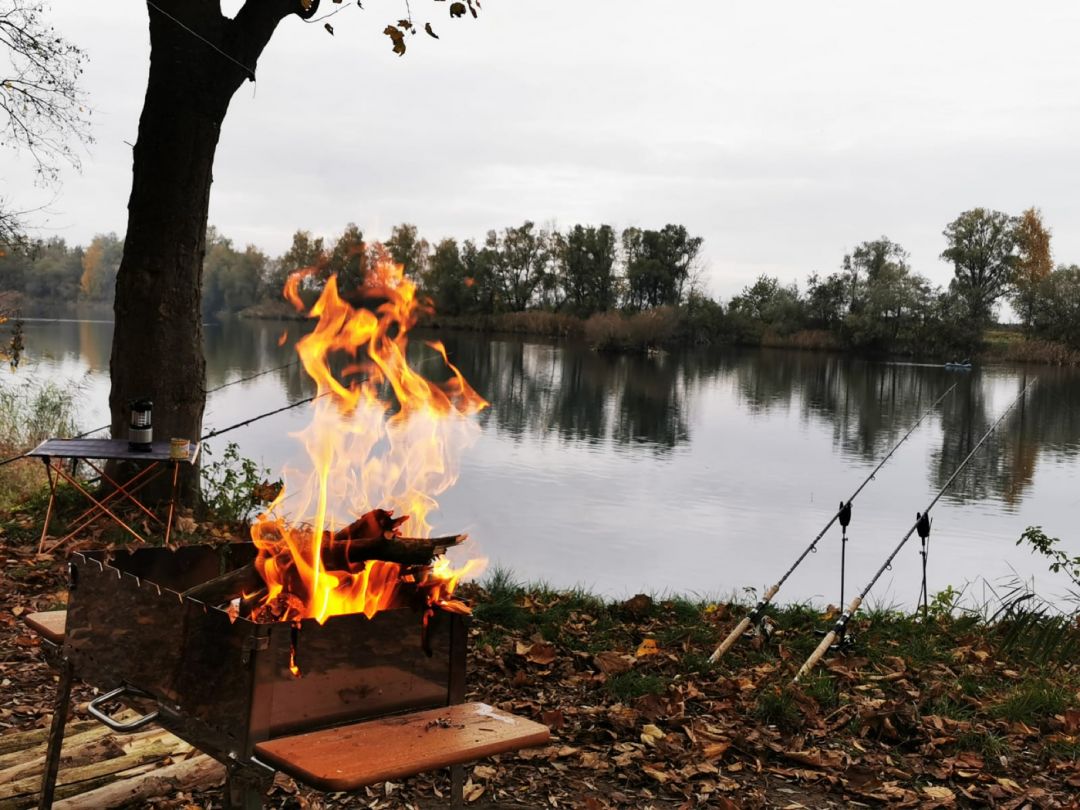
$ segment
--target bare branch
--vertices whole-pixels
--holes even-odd
[[[0,12],[0,144],[18,151],[25,149],[32,157],[39,177],[44,181],[56,181],[63,163],[79,169],[80,161],[75,146],[92,142],[89,130],[89,108],[78,85],[87,57],[79,47],[62,38],[45,19],[46,4],[41,0],[8,0],[9,7]]]

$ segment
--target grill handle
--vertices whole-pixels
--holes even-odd
[[[103,704],[116,699],[126,694],[137,697],[152,697],[152,696],[136,688],[127,685],[123,685],[113,690],[101,695],[89,702],[87,709],[90,714],[115,732],[127,732],[136,730],[154,721],[159,713],[155,710],[128,722],[121,722],[112,717],[99,708]]]

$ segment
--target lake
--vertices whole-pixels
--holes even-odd
[[[464,375],[492,405],[479,416],[482,434],[463,460],[461,477],[432,519],[436,533],[470,532],[472,551],[530,581],[544,580],[557,587],[582,585],[610,596],[675,593],[723,597],[773,583],[927,407],[954,383],[958,385],[857,498],[849,531],[847,599],[865,584],[962,459],[1028,380],[1038,381],[935,508],[928,570],[931,591],[967,585],[969,597],[981,603],[1011,578],[1031,579],[1045,596],[1062,596],[1065,581],[1046,572],[1046,562],[1014,544],[1026,526],[1038,524],[1076,551],[1080,488],[1080,372],[1055,368],[990,366],[959,373],[929,364],[866,361],[822,353],[717,349],[646,356],[599,355],[581,346],[447,333],[439,336]],[[81,386],[80,422],[84,429],[106,423],[111,323],[91,321],[29,321],[25,324],[26,360],[3,384],[47,376]],[[301,323],[228,321],[206,327],[208,390],[291,361]],[[309,396],[313,389],[298,364],[217,391],[209,397],[205,429],[219,428]],[[276,471],[300,455],[291,433],[308,423],[306,405],[266,419],[211,442],[218,457],[226,441],[237,441],[243,454]],[[835,526],[784,587],[777,601],[838,601],[840,532]],[[871,593],[867,604],[914,605],[920,586],[919,541],[914,536]],[[282,330],[292,339],[279,348]]]

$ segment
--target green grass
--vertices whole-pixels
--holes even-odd
[[[836,708],[840,701],[840,694],[835,679],[826,673],[818,671],[811,674],[801,682],[802,691],[816,702],[821,709],[828,710]]]
[[[956,747],[961,751],[971,751],[979,754],[989,763],[997,762],[1003,756],[1008,756],[1012,754],[1012,749],[1006,737],[991,731],[966,731],[957,735]]]
[[[772,725],[784,730],[797,730],[802,724],[802,718],[797,705],[794,694],[787,685],[781,687],[766,689],[759,695],[754,712],[756,718],[767,724]]]
[[[1080,763],[1080,738],[1065,739],[1059,738],[1052,740],[1046,741],[1040,755],[1040,761],[1044,764],[1054,761],[1070,761],[1074,763]]]
[[[967,720],[975,717],[975,710],[969,702],[956,699],[952,694],[944,694],[931,699],[923,708],[923,713],[927,715],[935,715],[956,720]]]
[[[613,697],[622,702],[628,702],[645,695],[659,695],[665,692],[669,683],[668,679],[655,675],[633,670],[610,677],[606,683],[607,690]]]
[[[1073,694],[1062,685],[1039,678],[1023,681],[1015,687],[998,703],[991,708],[992,716],[1012,722],[1021,722],[1031,726],[1038,726],[1054,715],[1063,713],[1073,703]]]

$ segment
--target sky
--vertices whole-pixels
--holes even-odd
[[[384,237],[399,222],[413,222],[427,239],[482,237],[486,231],[524,222],[652,227],[677,222],[704,239],[701,270],[707,291],[725,300],[763,273],[801,283],[810,272],[831,273],[858,243],[886,235],[909,250],[913,269],[944,285],[953,273],[941,259],[943,227],[961,212],[979,205],[1015,214],[1037,205],[1053,232],[1055,261],[1080,263],[1080,157],[1080,50],[1080,5],[1072,1],[772,0],[768,2],[600,0],[485,0],[479,18],[448,19],[448,3],[411,0],[415,21],[431,21],[440,38],[409,37],[406,56],[395,56],[381,28],[405,11],[405,0],[325,3],[335,34],[294,17],[283,22],[258,64],[257,81],[238,90],[224,125],[214,172],[209,222],[240,246],[251,243],[273,255],[283,252],[298,227],[331,237],[355,221],[369,237]],[[86,244],[96,233],[125,231],[131,164],[149,61],[147,10],[141,3],[51,0],[56,28],[90,54],[85,80],[95,142],[82,152],[82,173],[66,171],[60,189],[35,188],[26,156],[0,151],[0,193],[14,208],[47,207],[31,217],[37,235]],[[234,14],[240,0],[225,0],[224,13]]]

